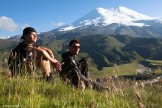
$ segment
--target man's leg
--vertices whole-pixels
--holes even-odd
[[[42,60],[41,63],[41,67],[43,71],[43,73],[42,71],[43,77],[50,76],[51,70],[50,65],[50,61],[48,60]]]
[[[36,56],[36,62],[37,66],[42,70],[43,79],[44,78],[47,80],[51,80],[52,79],[51,70],[51,66],[49,65],[51,65],[49,60],[47,60],[44,56],[42,52],[44,50],[35,50]]]
[[[49,81],[53,80],[52,73],[51,74],[51,69],[50,65],[51,65],[49,60],[42,60],[41,65],[43,77],[48,81]]]

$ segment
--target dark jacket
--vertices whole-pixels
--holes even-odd
[[[101,89],[105,89],[102,87],[102,85],[95,81],[95,82],[89,80],[79,69],[74,57],[69,53],[71,52],[65,52],[67,53],[63,53],[62,56],[62,61],[63,65],[62,66],[62,70],[60,74],[61,77],[65,82],[67,78],[69,80],[71,81],[69,82],[73,85],[78,86],[80,80],[84,81],[86,86],[87,87],[88,87],[90,82],[92,83],[93,89],[97,89],[97,90]],[[79,62],[83,62],[81,61],[85,59],[83,59]]]
[[[78,85],[79,75],[78,76],[79,70],[77,64],[74,57],[69,53],[71,52],[65,52],[67,53],[63,53],[62,56],[62,61],[61,62],[63,63],[62,67],[62,71],[60,73],[60,77],[65,81],[67,79],[69,79],[72,84],[77,86]]]
[[[62,56],[62,61],[61,62],[65,64],[71,63],[72,64],[76,66],[77,66],[75,59],[71,54],[70,52],[65,52],[67,53],[63,53]]]
[[[22,69],[22,68],[25,64],[27,57],[28,53],[29,53],[26,49],[28,45],[23,42],[22,42],[18,44],[11,52],[9,56],[8,63],[8,65],[12,75],[14,75],[20,73],[21,73]]]

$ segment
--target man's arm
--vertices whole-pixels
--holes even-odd
[[[39,46],[41,48],[47,51],[47,52],[51,57],[52,58],[54,59],[54,55],[52,51],[49,49],[48,48]]]
[[[45,50],[41,47],[37,47],[29,46],[25,49],[28,51],[32,51],[32,52],[36,51],[38,55],[42,56],[43,54],[43,58],[44,57],[51,62],[54,67],[58,70],[60,71],[61,70],[61,66],[59,62],[57,62],[59,61],[54,58],[52,58],[50,54]],[[54,56],[53,55],[53,57],[54,57]]]

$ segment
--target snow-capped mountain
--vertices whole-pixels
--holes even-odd
[[[84,30],[84,33],[88,28],[88,31],[91,30],[100,34],[100,30],[102,33],[111,34],[115,34],[115,35],[119,34],[126,35],[128,34],[133,36],[142,37],[157,37],[162,36],[162,31],[158,29],[162,29],[162,20],[159,18],[155,18],[147,16],[132,10],[125,7],[119,6],[121,7],[115,8],[106,9],[102,8],[98,8],[90,12],[86,15],[71,24],[70,24],[58,29],[58,31],[63,32],[71,32],[80,31]]]
[[[121,7],[121,6],[117,8],[106,9],[102,8],[98,8],[89,13],[77,21],[73,23],[72,24],[72,25],[66,27],[61,29],[61,31],[71,30],[82,26],[92,25],[92,24],[97,26],[99,24],[103,24],[101,25],[105,26],[115,23],[121,24],[129,26],[141,26],[139,27],[145,26],[149,26],[142,23],[138,23],[134,21],[143,20],[154,20],[155,18],[150,17],[136,12],[132,10],[125,7]]]

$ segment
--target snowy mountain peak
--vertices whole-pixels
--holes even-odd
[[[84,26],[93,25],[97,26],[100,25],[105,26],[115,23],[120,25],[123,24],[121,25],[132,26],[137,26],[141,27],[144,26],[148,26],[150,25],[145,25],[145,24],[140,22],[140,23],[136,21],[147,20],[154,20],[155,18],[150,17],[137,12],[132,10],[125,7],[119,6],[120,7],[107,9],[100,7],[90,12],[86,15],[81,18],[73,23],[71,25],[60,29],[60,31],[67,31],[72,30],[76,28]]]
[[[116,10],[120,11],[118,12],[126,15],[128,15],[136,20],[150,20],[155,19],[148,16],[144,15],[132,10],[125,7],[119,6]]]
[[[144,15],[132,10],[125,7],[120,6],[116,8],[111,8],[107,10],[108,9],[101,8],[97,8],[97,10],[101,15],[105,16],[111,14],[118,16],[124,17],[128,16],[126,17],[130,17],[135,20],[150,20],[155,19],[148,16]]]
[[[117,8],[113,8],[106,10],[108,9],[100,8],[97,9],[99,13],[103,16],[104,22],[105,23],[107,24],[118,23],[125,25],[140,26],[144,26],[144,25],[140,23],[136,23],[133,21],[142,20],[150,20],[155,19],[150,17],[139,13],[125,7],[121,7],[121,6]]]

